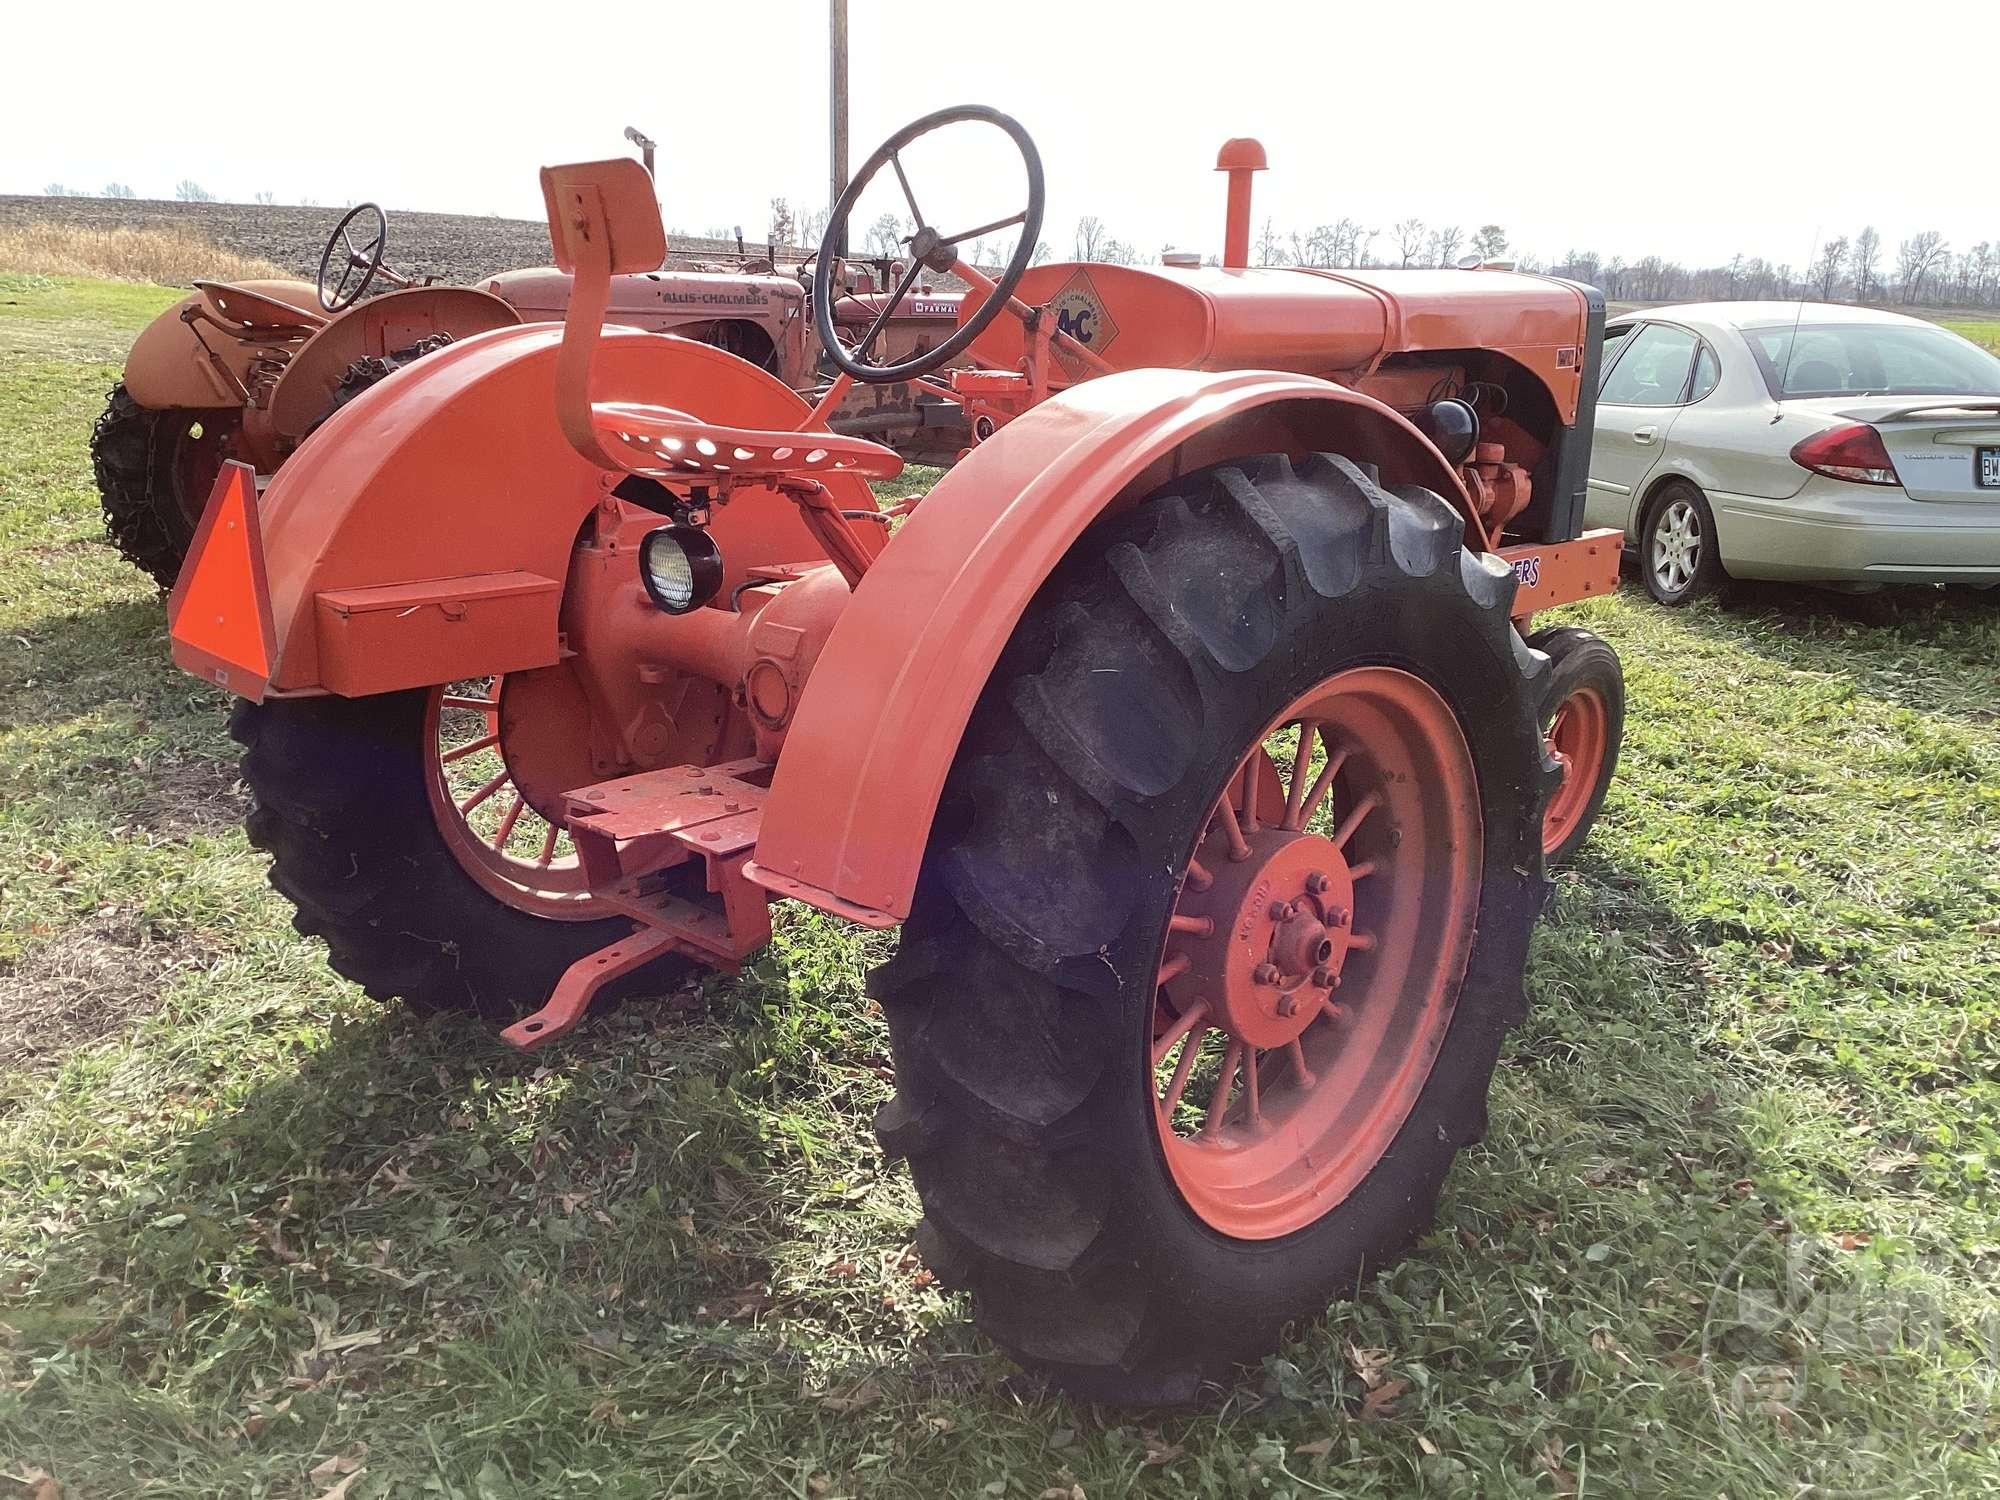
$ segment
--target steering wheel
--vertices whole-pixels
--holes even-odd
[[[968,105],[944,109],[917,119],[887,140],[865,161],[835,204],[818,256],[811,292],[815,328],[827,357],[841,371],[862,383],[883,384],[911,379],[942,368],[963,352],[1007,304],[1033,257],[1043,219],[1044,182],[1039,153],[1025,129],[1010,116],[985,106]],[[925,221],[898,155],[919,137],[961,122],[984,122],[1009,135],[1022,157],[1029,186],[1026,208],[1005,218],[951,234],[941,233]],[[894,291],[857,344],[851,350],[838,341],[833,320],[833,301],[839,291],[834,274],[835,248],[844,242],[844,230],[863,191],[885,165],[893,167],[917,230],[903,241],[910,249],[910,263]],[[949,338],[927,351],[897,364],[870,363],[869,350],[924,269],[945,273],[958,264],[958,244],[1017,224],[1022,229],[1012,260],[985,299]]]
[[[320,261],[317,284],[319,304],[329,313],[342,311],[354,304],[371,283],[381,267],[386,243],[386,214],[374,202],[364,202],[355,206],[341,219],[329,238]],[[350,232],[351,226],[364,214],[373,214],[373,232],[357,250]],[[344,251],[337,281],[331,277],[337,248]],[[357,270],[362,272],[357,282],[353,277]]]

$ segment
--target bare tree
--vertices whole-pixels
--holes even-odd
[[[53,197],[68,197],[81,195],[61,182],[49,182],[43,190],[44,196]]]
[[[1431,235],[1427,251],[1435,265],[1440,268],[1450,266],[1456,258],[1459,247],[1463,240],[1463,232],[1459,225],[1442,226]]]
[[[103,197],[113,199],[133,199],[136,195],[134,191],[129,185],[118,182],[111,182],[106,185],[102,193]]]
[[[215,202],[214,196],[191,179],[184,179],[176,186],[175,195],[179,201],[193,203]]]
[[[1508,246],[1508,238],[1502,226],[1495,224],[1485,224],[1472,236],[1471,249],[1481,256],[1482,260],[1497,258],[1504,254]]]
[[[261,205],[270,205],[275,203],[275,193],[270,190],[260,190],[254,194],[254,201]]]
[[[893,213],[885,212],[877,218],[868,230],[867,242],[872,253],[885,257],[894,256],[903,237],[904,221]]]
[[[1031,266],[1040,265],[1049,261],[1052,257],[1053,251],[1046,240],[1038,240],[1029,262]]]
[[[1822,246],[1810,274],[1821,301],[1831,301],[1839,285],[1847,258],[1849,243],[1845,235],[1835,237]]]
[[[781,196],[772,198],[770,206],[770,218],[766,239],[773,245],[789,246],[795,243],[797,225],[794,213],[787,199]]]
[[[1080,261],[1099,261],[1104,242],[1110,237],[1108,229],[1096,215],[1083,215],[1076,223],[1073,240],[1073,259]]]
[[[799,243],[809,248],[816,248],[824,238],[830,219],[830,208],[819,208],[803,216],[798,224]]]
[[[1104,263],[1122,265],[1138,264],[1139,253],[1132,245],[1115,237],[1107,237],[1103,242],[1095,259]]]
[[[1426,226],[1421,218],[1411,217],[1398,221],[1393,227],[1402,268],[1408,267],[1424,250]]]
[[[1928,230],[1900,241],[1897,254],[1897,271],[1901,289],[1901,299],[1906,305],[1918,301],[1924,281],[1950,256],[1948,248],[1940,231]]]
[[[1286,264],[1286,255],[1281,238],[1275,230],[1274,221],[1267,217],[1256,246],[1256,260],[1261,267]]]
[[[1856,301],[1868,302],[1873,292],[1880,251],[1880,238],[1873,225],[1867,225],[1855,236],[1850,256],[1850,263],[1856,291]]]

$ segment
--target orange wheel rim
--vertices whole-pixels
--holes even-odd
[[[1601,695],[1593,688],[1579,687],[1560,703],[1546,732],[1548,748],[1561,767],[1562,780],[1545,808],[1542,842],[1545,854],[1552,854],[1561,847],[1585,815],[1600,777],[1609,740],[1609,712]]]
[[[590,920],[610,914],[608,908],[593,898],[567,833],[536,811],[518,788],[502,752],[501,678],[486,678],[433,689],[428,700],[423,731],[427,794],[439,833],[462,869],[493,896],[510,906],[542,916],[565,920]]]
[[[1482,834],[1476,776],[1464,737],[1446,702],[1422,680],[1399,670],[1370,666],[1334,674],[1290,704],[1244,754],[1204,823],[1182,876],[1158,966],[1149,1067],[1156,1129],[1173,1181],[1195,1215],[1235,1239],[1271,1239],[1305,1228],[1343,1201],[1379,1162],[1414,1106],[1446,1035],[1473,936],[1480,885]]]

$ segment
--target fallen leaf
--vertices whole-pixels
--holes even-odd
[[[1364,1394],[1361,1409],[1361,1417],[1364,1422],[1383,1420],[1393,1416],[1396,1401],[1410,1389],[1410,1381],[1398,1378],[1373,1387]]]
[[[1292,1450],[1295,1456],[1320,1457],[1330,1454],[1334,1444],[1330,1436],[1299,1445]]]
[[[847,1414],[864,1409],[880,1400],[883,1394],[880,1383],[871,1375],[840,1392],[830,1393],[822,1397],[820,1403],[824,1408],[837,1414]]]
[[[26,1500],[62,1500],[62,1491],[60,1485],[48,1472],[37,1467],[30,1467],[14,1481],[26,1486]]]
[[[1416,1440],[1421,1451],[1428,1456],[1437,1456],[1440,1451],[1434,1443],[1426,1436],[1419,1434]]]
[[[1555,1493],[1559,1496],[1572,1496],[1577,1493],[1578,1483],[1576,1476],[1565,1468],[1562,1462],[1563,1450],[1560,1442],[1551,1437],[1537,1452],[1536,1457],[1551,1478]]]
[[[1837,1234],[1833,1238],[1834,1245],[1840,1250],[1850,1252],[1866,1247],[1872,1242],[1872,1237],[1866,1233],[1850,1231]]]
[[[1354,1372],[1368,1389],[1372,1390],[1381,1385],[1384,1372],[1391,1359],[1389,1350],[1377,1348],[1364,1348],[1350,1344],[1346,1350],[1349,1363]]]
[[[321,1493],[316,1500],[345,1500],[353,1486],[359,1482],[366,1474],[368,1470],[364,1467],[358,1469],[342,1478],[331,1487]]]
[[[309,1477],[317,1482],[324,1482],[337,1477],[359,1473],[368,1452],[367,1442],[358,1442],[341,1454],[325,1459],[309,1471]]]
[[[1058,1486],[1049,1487],[1042,1492],[1037,1500],[1087,1500],[1086,1493],[1080,1483],[1073,1483],[1066,1487]]]
[[[956,1425],[954,1419],[948,1416],[940,1415],[932,1415],[924,1418],[924,1423],[934,1431],[941,1434],[953,1431]]]
[[[833,1482],[829,1476],[822,1474],[812,1474],[807,1481],[808,1495],[818,1500],[831,1494]]]
[[[1185,1449],[1180,1445],[1165,1443],[1158,1433],[1149,1432],[1145,1434],[1146,1452],[1141,1466],[1164,1467],[1171,1464],[1183,1455]]]

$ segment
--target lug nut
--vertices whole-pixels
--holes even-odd
[[[1347,908],[1335,908],[1328,913],[1328,921],[1335,927],[1348,927],[1351,918]]]
[[[1297,1009],[1297,998],[1295,993],[1287,992],[1281,995],[1276,1005],[1277,1014],[1282,1017],[1289,1017],[1295,1014]]]
[[[1253,973],[1253,979],[1256,983],[1268,985],[1276,983],[1281,976],[1276,965],[1267,962],[1258,966]]]
[[[1290,904],[1282,901],[1277,901],[1272,903],[1267,912],[1269,919],[1275,922],[1282,922],[1288,920],[1292,914],[1292,908]]]
[[[1324,965],[1320,965],[1314,969],[1311,978],[1312,984],[1319,988],[1328,989],[1332,988],[1337,981],[1337,977],[1331,969]]]
[[[1308,893],[1316,895],[1320,894],[1327,890],[1331,883],[1330,878],[1322,871],[1312,871],[1306,876],[1305,887]]]

